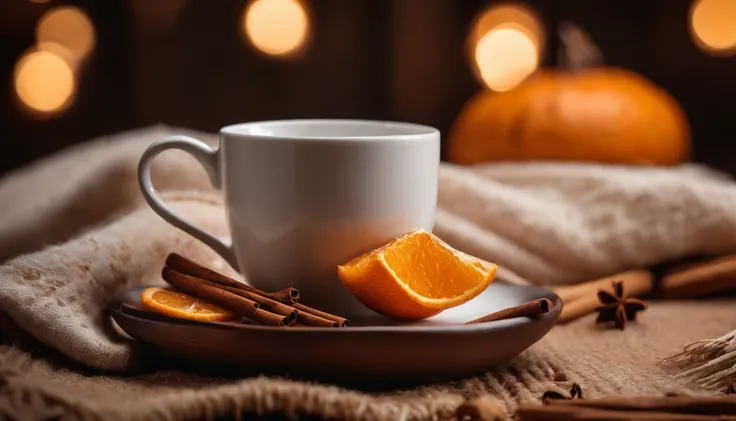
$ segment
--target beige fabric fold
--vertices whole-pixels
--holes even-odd
[[[544,163],[521,164],[515,163],[462,167],[444,164],[440,173],[439,211],[435,232],[450,243],[470,253],[498,263],[535,284],[570,284],[606,275],[693,255],[726,253],[736,250],[736,185],[724,175],[700,166],[690,165],[674,168],[627,167],[576,164]]]
[[[168,134],[187,134],[217,145],[216,135],[157,125],[86,142],[21,169],[0,180],[0,334],[4,342],[34,351],[35,358],[8,345],[0,350],[0,414],[37,410],[63,413],[71,419],[198,419],[210,414],[286,412],[344,419],[449,419],[462,397],[487,392],[499,396],[510,408],[521,400],[535,400],[543,390],[579,381],[590,394],[637,393],[659,394],[671,388],[687,390],[689,386],[673,379],[655,363],[693,340],[720,336],[732,330],[736,308],[732,301],[655,303],[638,324],[622,332],[596,329],[591,318],[555,328],[545,339],[504,369],[500,368],[475,379],[401,392],[366,394],[333,387],[266,378],[232,380],[204,377],[188,373],[140,374],[146,351],[118,333],[103,309],[114,296],[128,287],[161,282],[158,272],[167,252],[180,252],[236,276],[210,249],[163,221],[145,205],[137,187],[136,174],[137,159],[149,143]],[[497,164],[470,168],[441,165],[439,205],[435,232],[454,247],[501,264],[503,281],[561,285],[692,254],[730,252],[736,248],[736,187],[728,178],[697,165],[670,169],[610,167],[576,164]],[[167,203],[191,221],[217,236],[228,236],[221,196],[210,188],[205,172],[195,160],[180,151],[163,153],[154,164],[154,185],[165,193]]]
[[[159,270],[167,254],[174,251],[199,258],[226,273],[230,273],[225,265],[217,266],[219,262],[212,251],[166,223],[149,209],[142,208],[116,221],[91,231],[61,245],[51,246],[41,251],[14,258],[0,268],[0,306],[10,322],[35,338],[84,364],[103,370],[126,371],[135,368],[138,361],[134,361],[131,346],[114,333],[105,310],[109,302],[117,293],[132,286],[162,283]],[[172,208],[203,228],[216,234],[226,234],[224,216],[218,197],[207,197],[203,192],[189,193],[197,199],[187,198],[187,194],[165,195]]]
[[[174,130],[177,134],[192,135],[214,146],[217,144],[217,136],[185,129],[172,129],[165,126],[154,126],[84,142],[10,173],[0,180],[0,261],[24,253],[36,251],[48,245],[60,243],[93,226],[103,224],[111,218],[124,214],[143,202],[137,182],[137,162],[146,147],[156,140],[168,135]],[[152,168],[152,180],[159,190],[211,190],[206,174],[196,160],[184,152],[173,150],[159,156]]]

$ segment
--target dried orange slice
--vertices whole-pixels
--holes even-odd
[[[389,318],[400,320],[418,320],[433,316],[444,310],[464,303],[475,297],[488,287],[495,277],[497,266],[493,264],[455,250],[434,235],[424,230],[417,230],[400,237],[382,247],[358,257],[345,264],[338,267],[338,273],[342,282],[357,299],[371,309]]]
[[[151,288],[143,289],[140,298],[141,304],[144,309],[169,316],[185,319],[203,321],[227,321],[239,318],[237,314],[188,294],[159,288]]]

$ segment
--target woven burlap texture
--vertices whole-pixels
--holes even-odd
[[[592,317],[586,317],[570,325],[558,326],[540,342],[519,357],[509,366],[472,379],[408,390],[369,394],[335,387],[268,378],[224,379],[179,372],[158,372],[139,376],[90,375],[50,365],[47,359],[32,360],[28,355],[7,347],[0,349],[0,414],[34,414],[29,419],[42,419],[39,414],[66,414],[64,419],[109,420],[198,420],[274,413],[344,420],[451,420],[463,398],[489,393],[499,398],[512,412],[518,402],[538,402],[540,395],[547,390],[566,392],[574,381],[582,386],[587,397],[610,395],[661,395],[669,391],[702,393],[674,380],[656,364],[674,350],[691,341],[719,334],[736,319],[736,308],[731,300],[715,300],[706,302],[655,303],[643,314],[638,324],[631,324],[623,331],[595,328]]]
[[[45,349],[60,354],[61,366],[50,367],[44,357],[33,359],[12,348],[2,348],[0,410],[10,414],[26,411],[60,411],[71,418],[96,416],[102,419],[196,419],[209,414],[284,412],[350,419],[446,419],[464,396],[490,391],[508,404],[536,398],[544,389],[569,387],[569,381],[579,381],[589,394],[634,393],[659,393],[688,386],[673,381],[655,362],[694,340],[719,336],[733,329],[734,306],[729,302],[658,303],[636,324],[624,331],[599,331],[588,317],[570,326],[559,327],[510,366],[469,381],[378,395],[353,392],[337,388],[264,378],[235,381],[177,373],[139,374],[144,351],[116,332],[104,310],[111,298],[127,287],[160,282],[158,272],[166,253],[176,251],[230,273],[213,251],[169,225],[144,205],[136,181],[136,162],[146,145],[167,134],[191,134],[214,145],[218,141],[214,135],[158,126],[87,142],[8,175],[0,183],[0,323],[3,340],[27,349]],[[731,182],[703,168],[689,167],[671,169],[600,167],[590,165],[510,164],[463,168],[442,164],[440,176],[440,198],[435,232],[455,247],[495,262],[535,283],[569,283],[659,261],[699,253],[720,253],[736,249],[736,190]],[[221,197],[208,186],[206,176],[195,160],[181,152],[164,153],[154,164],[154,183],[177,212],[217,236],[228,236]],[[82,374],[71,367],[72,362],[103,373]]]

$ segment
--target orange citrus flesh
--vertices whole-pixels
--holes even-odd
[[[434,235],[424,230],[417,230],[400,237],[380,248],[358,257],[345,264],[338,267],[338,273],[342,282],[357,299],[371,309],[387,317],[398,320],[419,320],[433,316],[444,310],[460,305],[475,297],[488,287],[495,277],[497,266],[453,249]]]
[[[178,318],[201,321],[226,321],[238,319],[238,315],[230,311],[185,293],[168,290],[160,288],[147,288],[142,291],[140,298],[141,304],[144,309],[165,315]]]

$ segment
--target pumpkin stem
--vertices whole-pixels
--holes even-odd
[[[576,24],[569,22],[564,22],[560,24],[558,32],[561,46],[558,52],[558,61],[559,65],[571,71],[575,71],[587,68],[600,66],[604,64],[604,58],[602,53],[599,48],[588,34]]]

